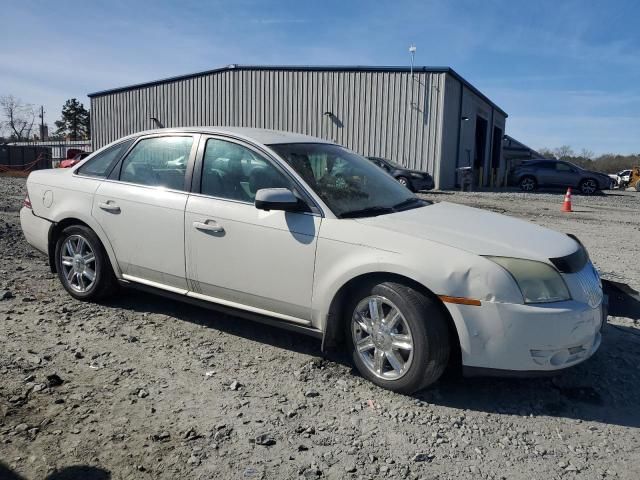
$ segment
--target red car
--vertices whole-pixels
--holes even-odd
[[[60,162],[59,168],[69,168],[75,165],[85,158],[90,155],[91,152],[77,152],[72,158],[68,158]]]

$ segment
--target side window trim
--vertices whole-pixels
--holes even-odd
[[[190,188],[192,181],[192,176],[198,147],[202,135],[188,132],[175,132],[173,133],[159,133],[146,135],[137,137],[133,143],[129,147],[112,169],[110,173],[106,178],[111,181],[130,184],[148,188],[161,188],[159,187],[146,185],[134,184],[120,180],[124,161],[140,141],[153,138],[168,137],[191,137],[193,140],[186,167],[184,185],[182,190],[169,189],[173,191],[178,191],[187,194],[190,192]]]
[[[115,167],[119,164],[129,151],[135,143],[135,139],[128,139],[113,144],[95,157],[91,159],[87,162],[85,162],[74,170],[73,173],[75,175],[81,176],[89,178],[95,178],[104,180],[108,178]],[[129,142],[129,146],[124,152],[120,153],[119,157],[114,161],[109,169],[104,176],[90,175],[81,171],[86,165],[90,165],[94,159],[110,150],[126,143]]]
[[[140,137],[136,137],[133,141],[120,157],[118,161],[114,163],[105,179],[113,179],[114,172],[118,172],[121,164],[124,158],[126,158],[132,149],[137,143]],[[117,176],[116,179],[117,181]]]
[[[309,206],[311,210],[310,214],[324,217],[324,213],[317,203],[300,183],[267,151],[253,144],[231,136],[227,136],[220,134],[202,134],[198,146],[194,165],[190,191],[193,194],[204,196],[208,198],[214,198],[218,200],[252,205],[254,203],[208,195],[201,192],[202,174],[204,166],[204,157],[207,141],[211,139],[230,142],[246,148],[258,155],[265,161],[270,164],[287,179],[298,194],[302,196]]]

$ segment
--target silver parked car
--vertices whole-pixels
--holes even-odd
[[[576,238],[503,215],[445,202],[433,203],[418,198],[372,162],[332,142],[299,134],[247,128],[196,127],[139,132],[102,148],[71,169],[38,170],[29,175],[21,223],[27,241],[48,256],[50,265],[72,298],[89,301],[115,294],[118,285],[147,289],[161,294],[223,310],[233,309],[238,316],[274,324],[322,339],[322,348],[345,346],[362,376],[381,386],[399,392],[411,393],[438,380],[450,360],[472,373],[516,372],[522,374],[560,370],[587,360],[599,347],[606,311],[599,277],[584,247]]]
[[[540,187],[560,187],[565,188],[569,187],[576,188],[583,194],[589,195],[601,190],[610,189],[613,183],[611,178],[606,174],[600,172],[590,171],[566,161],[548,160],[536,160],[532,161],[526,161],[514,168],[511,174],[511,183],[517,185],[524,191],[532,191]]]

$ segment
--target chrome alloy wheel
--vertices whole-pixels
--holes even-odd
[[[535,186],[535,181],[533,178],[527,177],[521,181],[520,185],[523,191],[530,191],[534,190]]]
[[[72,290],[81,293],[87,292],[93,285],[96,279],[96,262],[95,255],[91,247],[85,238],[79,235],[71,235],[65,241],[60,252],[63,272],[69,286]]]
[[[354,346],[365,366],[376,376],[385,380],[397,380],[406,374],[412,362],[414,346],[412,335],[407,322],[399,309],[389,299],[376,295],[372,295],[359,302],[352,316],[351,329]]]
[[[595,181],[591,179],[588,179],[583,182],[581,186],[581,192],[585,194],[593,194],[597,189],[597,185]]]

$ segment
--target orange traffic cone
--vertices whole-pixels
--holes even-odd
[[[572,194],[571,187],[569,187],[565,195],[561,210],[563,212],[573,212],[572,207],[571,196]]]

